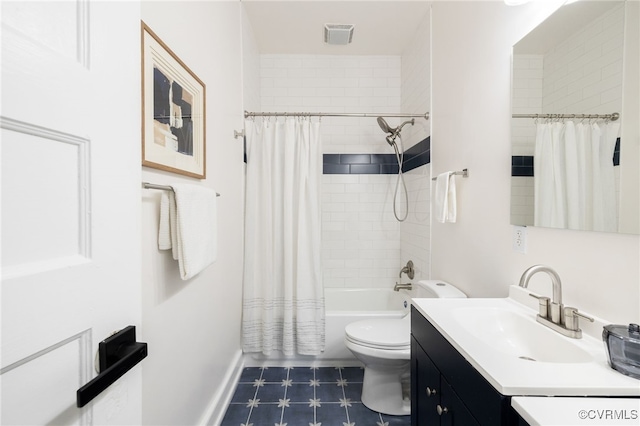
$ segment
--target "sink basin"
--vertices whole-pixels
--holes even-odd
[[[640,387],[637,379],[621,374],[609,366],[601,335],[602,329],[608,322],[594,316],[595,323],[585,322],[581,326],[583,332],[581,339],[572,339],[561,334],[536,321],[538,302],[531,297],[528,290],[513,284],[507,298],[418,298],[412,300],[413,306],[448,342],[456,350],[502,395],[553,396],[627,396],[640,397]]]
[[[539,323],[533,318],[509,309],[488,307],[459,307],[452,311],[452,317],[473,336],[491,349],[522,360],[531,362],[554,363],[581,363],[590,362],[594,359],[590,354],[570,341],[565,337]]]

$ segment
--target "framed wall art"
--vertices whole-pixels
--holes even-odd
[[[206,178],[206,155],[205,120],[206,116],[205,93],[205,85],[187,66],[143,21],[141,25],[142,43],[142,165],[175,173],[202,179]]]

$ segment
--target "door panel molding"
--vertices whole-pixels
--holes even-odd
[[[9,365],[0,369],[0,377],[13,371],[13,374],[20,374],[20,368],[24,367],[28,368],[29,364],[57,351],[71,344],[76,344],[78,352],[78,363],[77,368],[78,388],[91,379],[94,360],[91,352],[92,344],[92,329],[87,329],[16,361]],[[77,421],[81,425],[88,425],[92,424],[92,406],[83,407],[80,411],[75,405],[75,394],[71,393],[60,398],[63,400],[68,400],[73,403],[68,409],[64,403],[55,419],[60,420],[59,424]],[[30,401],[18,401],[27,405]],[[6,412],[1,421],[11,419],[4,419]],[[31,396],[30,390],[28,395]]]
[[[90,139],[6,117],[0,116],[0,128],[12,132],[37,138],[37,143],[61,143],[72,146],[75,150],[73,153],[76,171],[77,175],[75,192],[77,222],[69,225],[76,228],[77,242],[67,242],[76,246],[71,252],[64,253],[60,256],[50,257],[41,257],[33,256],[28,261],[13,260],[6,261],[13,254],[11,246],[3,245],[3,252],[8,253],[3,259],[2,278],[14,278],[69,266],[73,266],[90,261],[91,257],[91,222]],[[9,150],[5,150],[3,162],[16,161],[29,162],[28,158],[12,159],[7,156]],[[49,213],[46,205],[37,212],[31,213],[41,215],[44,219]],[[10,181],[4,180],[3,187],[9,187]],[[32,193],[37,193],[43,189],[31,188]],[[10,143],[10,138],[6,138],[4,143]]]

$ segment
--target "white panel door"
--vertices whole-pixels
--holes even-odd
[[[140,250],[139,246],[140,154],[140,23],[138,2],[77,1],[1,1],[2,34],[1,157],[1,276],[0,424],[141,424],[141,365],[135,367],[84,408],[76,408],[76,390],[95,376],[94,363],[98,342],[127,325],[140,325]]]

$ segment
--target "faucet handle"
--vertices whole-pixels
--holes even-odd
[[[595,322],[594,318],[588,316],[578,311],[577,308],[569,307],[564,307],[565,326],[567,329],[576,331],[579,330],[578,316],[591,322]]]
[[[541,296],[531,293],[529,293],[530,296],[535,298],[538,299],[539,303],[539,316],[543,318],[547,319],[549,315],[550,302],[550,298],[549,297]]]

